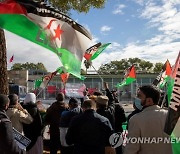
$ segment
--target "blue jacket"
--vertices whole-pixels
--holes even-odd
[[[69,127],[70,122],[74,116],[79,115],[77,114],[82,113],[82,109],[79,107],[77,107],[73,109],[68,111],[63,111],[61,115],[60,122],[60,127]]]

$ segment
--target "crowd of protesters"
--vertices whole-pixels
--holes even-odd
[[[122,125],[126,120],[125,112],[119,101],[118,102],[116,91],[110,91],[106,82],[104,82],[105,95],[98,91],[94,92],[93,95],[88,95],[87,91],[84,92],[84,97],[80,102],[75,98],[70,98],[68,104],[65,100],[63,93],[59,93],[56,98],[56,101],[46,110],[43,106],[41,101],[36,101],[36,97],[34,93],[28,93],[25,98],[24,102],[21,105],[18,101],[18,97],[15,93],[8,96],[0,94],[0,153],[5,154],[19,154],[23,153],[32,154],[43,154],[43,139],[42,134],[46,125],[50,125],[50,143],[49,141],[50,154],[56,154],[60,150],[62,154],[123,154],[121,153],[130,154],[146,154],[150,153],[159,154],[161,153],[166,154],[172,154],[171,144],[166,144],[162,143],[158,144],[139,144],[127,143],[126,147],[123,149],[121,144],[117,146],[112,145],[110,140],[113,134],[121,134],[123,131]],[[137,93],[137,96],[134,101],[134,106],[135,110],[127,117],[128,123],[128,137],[167,137],[163,130],[167,113],[167,110],[158,107],[159,96],[160,94],[158,90],[152,86],[149,85],[140,87]],[[13,127],[25,136],[31,140],[30,144],[24,150],[20,149],[15,140],[13,134]]]

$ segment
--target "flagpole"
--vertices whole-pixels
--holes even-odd
[[[103,88],[103,84],[104,80],[103,79],[98,72],[93,65],[91,65],[96,72],[97,74],[100,78],[102,82],[102,90]]]
[[[167,90],[167,83],[165,83],[165,89],[166,89],[164,93],[163,100],[162,98],[162,103],[160,107],[163,108],[165,101],[166,103]],[[166,104],[165,103],[165,105],[166,105]]]
[[[50,74],[51,75],[50,78],[45,87],[40,90],[36,97],[38,97],[40,94],[47,86],[51,80],[57,73],[58,71],[56,69],[56,71]],[[45,77],[44,75],[43,79]]]
[[[47,83],[45,87],[40,90],[39,93],[35,96],[38,97],[39,96],[41,92],[45,89],[51,80],[52,78],[47,82]]]
[[[36,96],[37,98],[40,94],[44,89],[43,87]]]
[[[98,72],[93,65],[91,65],[98,75],[102,81],[103,83],[103,78],[100,76]]]

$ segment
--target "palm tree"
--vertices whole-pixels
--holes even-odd
[[[0,94],[5,94],[7,95],[9,93],[8,84],[7,66],[7,59],[6,48],[6,44],[4,32],[1,28],[0,30]]]

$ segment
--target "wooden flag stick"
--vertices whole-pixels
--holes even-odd
[[[99,74],[98,72],[93,65],[91,65],[98,75],[103,82],[103,79]]]

